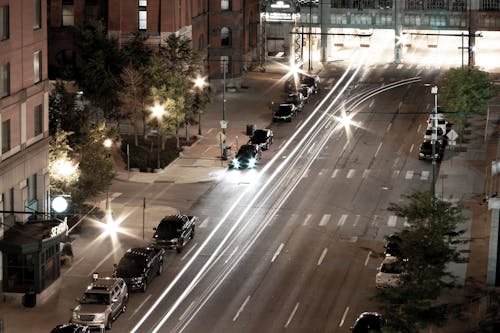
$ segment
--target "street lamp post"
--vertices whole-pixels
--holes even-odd
[[[112,145],[112,140],[108,138],[104,140],[103,144],[106,149],[106,157],[110,159],[111,155],[110,149]],[[109,210],[109,186],[108,184],[106,191],[106,211]]]
[[[202,135],[201,125],[201,121],[200,102],[200,92],[202,92],[206,84],[205,79],[199,76],[198,75],[194,82],[195,87],[196,91],[195,99],[197,108],[198,108],[198,135]]]
[[[431,89],[431,92],[434,96],[434,108],[433,112],[434,120],[433,118],[432,137],[432,195],[434,199],[435,197],[435,187],[437,163],[436,158],[436,149],[437,133],[438,121],[437,117],[438,103],[438,87],[434,85]]]
[[[225,105],[226,99],[225,101],[226,83],[226,73],[228,65],[226,58],[225,60],[224,58],[222,62],[223,70],[223,82],[222,101],[222,121],[225,122]],[[226,134],[226,129],[224,125],[222,128],[223,135],[224,134]]]

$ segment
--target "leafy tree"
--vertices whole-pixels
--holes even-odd
[[[145,33],[139,32],[135,32],[132,39],[128,43],[124,44],[121,50],[123,55],[124,61],[127,65],[131,66],[136,69],[146,68],[148,66],[153,53],[151,49],[145,43],[148,37]]]
[[[67,132],[72,132],[75,138],[81,136],[81,125],[87,123],[90,117],[89,111],[86,109],[78,98],[77,94],[68,92],[63,81],[57,80],[55,86],[49,97],[49,114],[50,134],[54,135],[59,128]]]
[[[134,142],[135,146],[139,146],[139,129],[141,122],[145,117],[144,105],[146,97],[146,91],[144,87],[145,81],[141,72],[130,66],[125,67],[121,75],[121,81],[123,85],[121,90],[118,94],[121,106],[120,109],[121,117],[125,118],[129,120],[134,130]]]
[[[101,109],[107,119],[114,119],[120,114],[115,111],[119,104],[118,92],[120,87],[119,80],[123,65],[123,58],[116,40],[108,38],[106,30],[101,22],[90,22],[75,29],[75,39],[78,50],[76,62],[76,71],[75,78],[76,82],[86,98],[91,101],[93,105]]]
[[[73,134],[73,133],[62,130],[60,125],[57,125],[53,135],[51,135],[49,142],[49,166],[50,188],[51,193],[56,194],[60,194],[67,193],[68,189],[78,181],[79,175],[78,163],[75,162],[72,155],[73,150],[68,143],[68,137]]]
[[[80,176],[77,183],[71,189],[73,203],[79,205],[83,205],[87,199],[95,197],[107,190],[114,176],[114,164],[113,159],[109,157],[109,150],[104,145],[104,141],[108,138],[117,138],[113,131],[107,128],[102,123],[97,125],[87,125],[84,130],[85,138],[82,142],[77,151],[79,158]]]
[[[388,321],[389,331],[414,333],[430,324],[442,325],[448,318],[447,304],[439,298],[444,288],[454,288],[455,277],[446,270],[446,265],[451,262],[465,262],[456,246],[467,241],[460,238],[465,231],[457,228],[465,221],[460,208],[449,203],[435,198],[427,192],[416,192],[405,197],[408,203],[402,204],[391,203],[388,210],[393,212],[398,216],[406,218],[409,226],[403,231],[397,234],[401,237],[401,256],[404,260],[405,267],[401,285],[393,288],[377,289],[375,299],[379,302]]]
[[[449,119],[455,123],[461,134],[460,137],[462,138],[468,117],[473,114],[484,114],[489,101],[496,96],[498,92],[488,73],[480,70],[474,67],[469,67],[465,68],[454,68],[445,73],[441,87],[440,98],[447,107],[447,112],[451,112]]]

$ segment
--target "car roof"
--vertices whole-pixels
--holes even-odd
[[[86,292],[101,293],[108,293],[110,288],[111,288],[118,282],[123,279],[118,278],[107,277],[103,278],[98,278],[92,281],[87,287]]]

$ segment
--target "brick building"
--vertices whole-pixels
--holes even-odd
[[[7,292],[24,292],[28,287],[40,292],[48,287],[59,277],[59,245],[56,239],[42,238],[49,241],[44,243],[36,237],[46,235],[42,230],[49,224],[42,224],[38,234],[28,231],[32,224],[27,221],[35,215],[27,212],[49,212],[50,187],[48,169],[48,115],[49,83],[47,79],[47,35],[46,2],[42,0],[0,0],[0,139],[2,148],[0,152],[0,232],[0,284],[3,295]],[[26,229],[26,238],[20,243],[10,237],[19,225]]]

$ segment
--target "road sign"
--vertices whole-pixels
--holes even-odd
[[[220,123],[222,129],[226,129],[227,127],[228,121],[224,120],[221,120]]]
[[[456,141],[456,140],[459,136],[452,128],[446,135],[450,141]]]

